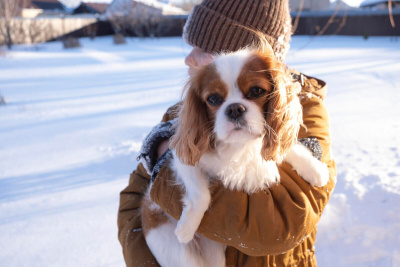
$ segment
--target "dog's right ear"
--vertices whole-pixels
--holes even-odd
[[[273,91],[271,92],[265,109],[267,130],[263,140],[262,156],[267,161],[272,160],[279,164],[290,150],[292,146],[296,144],[299,130],[302,120],[302,107],[298,95],[301,89],[300,85],[293,82],[290,74],[283,63],[278,61],[275,57],[273,51],[266,46],[263,52],[259,54],[263,59],[268,67],[268,77],[273,87]]]
[[[171,140],[170,147],[176,150],[176,154],[182,163],[194,166],[210,146],[211,134],[212,126],[210,128],[206,105],[200,98],[201,86],[201,79],[195,74],[190,80],[187,87],[187,92],[180,110],[177,128],[175,133]]]

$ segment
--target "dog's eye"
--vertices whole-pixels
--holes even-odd
[[[214,94],[212,95],[207,98],[207,102],[211,105],[214,106],[218,106],[218,105],[222,104],[223,101],[222,97],[217,94]]]
[[[246,94],[246,98],[251,99],[256,99],[262,96],[263,96],[266,91],[263,89],[259,87],[254,86],[256,87],[251,87],[247,95]]]

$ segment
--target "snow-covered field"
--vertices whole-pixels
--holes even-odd
[[[18,46],[4,58],[0,58],[0,93],[8,103],[0,108],[0,266],[123,266],[124,262],[117,238],[116,218],[120,191],[127,185],[129,174],[137,165],[136,159],[143,137],[161,118],[164,111],[178,100],[186,77],[186,70],[183,60],[190,48],[179,38],[143,40],[129,39],[127,45],[114,46],[111,38],[81,39],[82,48],[65,51],[60,43],[43,44],[37,51],[28,46]],[[400,266],[400,41],[389,38],[333,37],[320,37],[313,39],[295,36],[287,63],[305,73],[323,79],[330,85],[326,103],[330,111],[334,153],[338,167],[338,184],[320,223],[316,247],[319,266],[335,267],[340,266]]]

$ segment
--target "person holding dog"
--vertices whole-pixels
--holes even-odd
[[[210,239],[227,245],[226,254],[226,266],[246,266],[250,267],[279,266],[317,266],[314,246],[317,230],[317,224],[327,204],[336,183],[336,166],[332,156],[328,115],[323,101],[326,94],[326,84],[322,81],[293,71],[293,79],[302,85],[301,99],[304,126],[299,133],[299,141],[310,149],[315,157],[326,163],[329,169],[330,181],[323,188],[313,187],[301,178],[288,163],[282,163],[279,167],[281,182],[261,192],[250,194],[229,190],[217,182],[210,187],[212,198],[211,205],[205,215],[197,232]],[[262,32],[279,60],[284,61],[289,48],[291,32],[291,21],[288,0],[259,0],[253,1],[205,0],[199,5],[195,6],[185,25],[183,38],[194,48],[185,60],[190,72],[196,67],[211,62],[213,53],[232,51],[236,51],[257,41],[257,32]],[[127,266],[159,266],[148,247],[141,229],[140,206],[143,195],[152,180],[151,198],[167,213],[178,220],[182,211],[182,191],[180,187],[169,182],[173,171],[169,169],[168,146],[169,128],[162,132],[154,133],[149,144],[149,151],[142,155],[152,168],[152,177],[148,175],[142,164],[131,174],[129,184],[121,193],[118,217],[119,238]],[[166,122],[176,118],[177,105],[168,110],[161,121]]]

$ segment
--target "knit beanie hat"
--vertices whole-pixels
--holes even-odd
[[[278,60],[284,61],[289,48],[289,44],[291,33],[291,21],[288,0],[205,0],[200,4],[195,6],[185,24],[183,36],[186,42],[191,45],[201,48],[206,52],[210,53],[227,52],[233,52],[252,44],[257,43],[259,39],[255,32],[259,32],[265,35],[266,39],[271,46]]]

